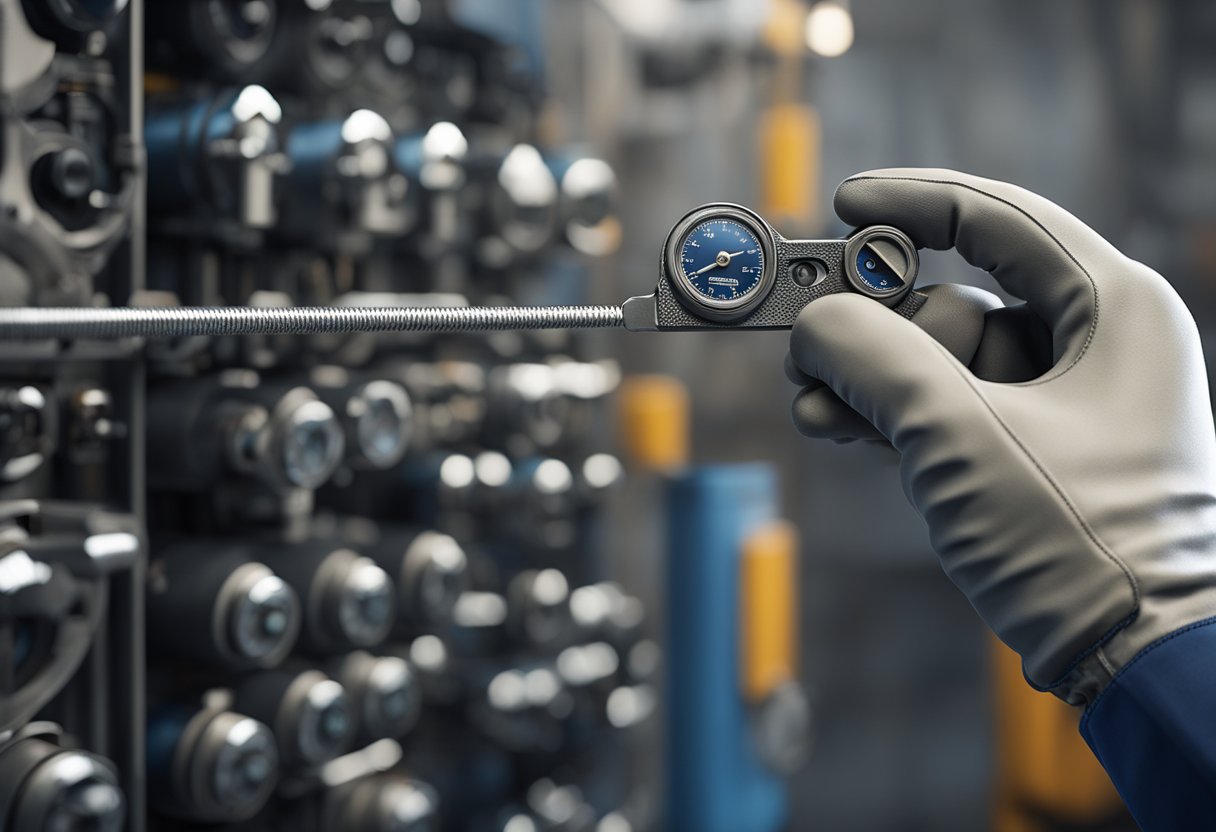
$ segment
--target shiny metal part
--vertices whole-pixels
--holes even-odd
[[[517,330],[613,328],[623,326],[624,316],[621,306],[576,306],[528,307],[506,306],[498,307],[449,307],[383,308],[313,307],[277,308],[219,307],[133,308],[0,308],[0,340],[69,339],[175,338],[205,336],[338,334],[356,332],[467,332]]]

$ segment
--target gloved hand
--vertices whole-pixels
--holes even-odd
[[[956,248],[969,263],[989,271],[1004,289],[1027,304],[1005,310],[994,297],[953,287],[936,290],[913,324],[861,295],[832,295],[808,305],[792,330],[790,362],[804,387],[794,402],[794,422],[805,435],[839,439],[884,437],[900,452],[903,490],[926,521],[945,571],[998,636],[1023,657],[1024,672],[1031,683],[1077,705],[1091,700],[1142,648],[1190,623],[1216,616],[1216,436],[1200,342],[1193,318],[1171,286],[1151,268],[1127,258],[1087,226],[1053,203],[1014,186],[946,170],[894,169],[859,174],[841,184],[834,203],[841,218],[854,225],[890,224],[905,230],[922,248]],[[966,367],[916,323],[955,343],[954,353],[971,357]]]

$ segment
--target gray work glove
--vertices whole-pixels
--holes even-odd
[[[861,295],[832,295],[808,305],[793,328],[790,357],[796,379],[806,386],[794,401],[794,422],[805,435],[839,439],[883,437],[900,453],[903,489],[926,522],[945,571],[1000,638],[1021,655],[1027,679],[1075,704],[1089,702],[1144,646],[1190,623],[1216,615],[1216,436],[1200,342],[1194,319],[1170,285],[1151,269],[1122,255],[1098,234],[1058,206],[1015,186],[945,170],[894,169],[863,173],[842,183],[834,204],[844,221],[857,225],[890,224],[905,230],[922,248],[956,248],[967,261],[989,273],[1025,307],[1001,308],[994,297],[956,287],[936,289],[913,323]]]

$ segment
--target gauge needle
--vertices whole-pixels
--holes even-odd
[[[715,268],[727,266],[733,258],[743,253],[743,251],[733,253],[719,252],[716,257],[715,260],[708,265],[688,275],[688,277],[695,277]]]

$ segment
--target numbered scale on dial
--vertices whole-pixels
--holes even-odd
[[[693,288],[710,301],[734,301],[747,296],[760,283],[765,263],[760,241],[751,229],[734,219],[721,218],[704,221],[689,232],[682,245],[680,262],[683,273]]]
[[[665,250],[665,268],[683,302],[693,312],[703,318],[725,322],[739,319],[756,307],[772,287],[776,264],[775,235],[764,221],[748,209],[728,204],[713,204],[696,209],[681,220],[669,235]]]

